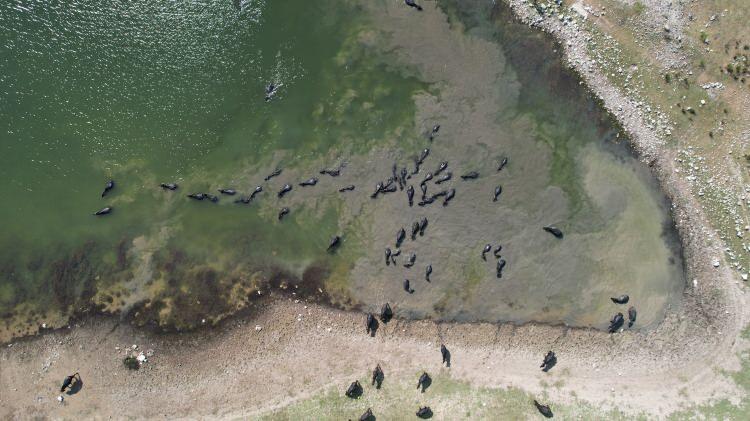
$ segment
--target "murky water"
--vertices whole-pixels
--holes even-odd
[[[647,172],[616,142],[615,131],[563,68],[541,35],[509,21],[502,10],[467,2],[413,13],[398,2],[320,1],[266,2],[258,0],[154,3],[143,0],[105,7],[97,1],[83,0],[64,4],[17,0],[0,5],[0,163],[3,229],[0,233],[0,300],[4,336],[34,332],[41,322],[61,326],[69,315],[92,309],[127,313],[140,322],[184,327],[225,317],[274,287],[296,288],[309,295],[322,290],[335,305],[374,308],[389,300],[400,315],[468,320],[532,320],[602,326],[616,309],[607,297],[627,292],[639,310],[641,327],[656,323],[682,288],[681,263],[674,250],[666,206]],[[447,206],[408,207],[404,191],[369,199],[376,182],[389,177],[393,163],[413,168],[411,157],[426,146],[432,150],[421,171],[410,180],[419,193],[420,179],[445,159],[455,178],[442,186],[456,189],[456,198]],[[430,222],[424,236],[404,244],[398,267],[384,266],[383,249],[393,245],[397,229],[425,215]],[[234,204],[235,197],[222,196],[218,204],[190,201],[185,195],[228,187],[247,195],[259,184],[265,189],[250,205]],[[482,261],[479,254],[485,243],[501,244],[508,264],[501,280],[495,277],[495,257]],[[343,235],[342,247],[334,254],[324,251],[332,235]],[[559,242],[540,228],[554,223],[566,232]],[[264,101],[264,88],[271,81],[280,87],[272,101]],[[431,144],[422,133],[437,122],[442,126]],[[418,253],[414,268],[402,268],[404,254]],[[320,176],[319,169],[340,167],[341,177]],[[105,182],[112,177],[117,185],[108,196],[100,197]],[[462,182],[458,174],[478,170],[479,180]],[[501,156],[509,156],[508,167],[498,174],[494,167]],[[115,212],[99,219],[90,213],[109,205]],[[161,181],[181,184],[175,193],[158,188]],[[275,194],[287,182],[294,190],[280,200]],[[432,283],[424,282],[424,265],[433,265]],[[315,175],[318,185],[304,188],[297,183]],[[404,278],[411,278],[415,294],[402,291]],[[276,220],[281,206],[292,209],[285,221]],[[267,182],[262,179],[278,166],[283,174]],[[497,184],[504,188],[497,204],[490,199]],[[336,191],[349,183],[358,186],[350,193]],[[430,193],[443,188],[429,183]]]

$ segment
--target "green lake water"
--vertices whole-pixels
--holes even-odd
[[[127,315],[139,323],[182,328],[224,318],[271,289],[286,288],[348,308],[375,309],[388,300],[401,316],[469,320],[539,321],[601,327],[615,310],[606,297],[628,292],[642,309],[644,327],[657,323],[683,287],[682,267],[665,202],[648,173],[618,141],[614,127],[561,65],[553,45],[541,35],[510,20],[505,9],[478,2],[427,4],[423,13],[413,13],[400,2],[318,1],[135,1],[106,4],[97,1],[49,2],[16,0],[0,4],[0,194],[4,199],[0,211],[0,324],[4,338],[35,332],[41,323],[61,327],[71,315],[94,310]],[[452,206],[408,207],[403,191],[370,200],[375,183],[388,177],[394,162],[412,169],[411,156],[427,146],[432,149],[422,171],[411,182],[419,193],[418,180],[446,159],[458,194]],[[384,267],[383,248],[392,244],[398,228],[423,215],[431,219],[427,234],[403,250],[419,252],[413,269]],[[238,205],[225,195],[217,204],[191,201],[185,195],[228,187],[247,195],[259,184],[265,189],[251,205]],[[478,260],[482,245],[503,243],[509,268],[502,281],[495,278],[493,265]],[[564,240],[556,243],[540,226],[555,223],[567,232]],[[473,169],[482,174],[475,183],[461,182],[458,175]],[[336,254],[324,251],[335,233],[344,239]],[[426,259],[435,267],[434,283],[422,281]],[[443,127],[431,144],[422,133],[438,122]],[[319,175],[319,169],[342,166],[340,178]],[[510,157],[509,167],[498,175],[493,168],[501,156]],[[271,102],[263,99],[269,81],[280,87]],[[406,296],[400,282],[413,277],[416,293]],[[505,187],[499,205],[489,200],[497,183]],[[275,194],[285,182],[295,189],[281,200]],[[314,188],[297,185],[313,175],[321,180]],[[158,188],[162,181],[181,185],[175,193]],[[98,219],[91,214],[108,205],[114,213]],[[103,199],[100,193],[109,178],[116,188]],[[262,178],[278,166],[283,174],[265,183]],[[292,209],[285,221],[276,220],[282,206]],[[348,183],[358,186],[352,193],[336,192]]]

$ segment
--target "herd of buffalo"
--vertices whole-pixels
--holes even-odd
[[[415,180],[430,153],[430,148],[425,148],[414,160],[413,170],[393,164],[391,175],[383,182],[378,182],[370,196],[373,200],[400,191],[404,191],[409,208],[415,205]],[[447,161],[442,161],[433,172],[427,172],[417,184],[422,194],[416,203],[421,208],[440,202],[446,208],[456,195],[456,188],[442,188],[444,183],[454,180]],[[402,245],[407,238],[407,230],[401,226],[396,233],[394,247],[386,247],[384,251],[385,264],[397,267]],[[487,243],[482,249],[481,258],[486,261],[489,253],[497,260],[496,277],[501,278],[507,263],[501,256],[502,246]],[[423,217],[413,223],[408,233],[411,240],[424,235],[429,223],[427,218]],[[239,195],[235,202],[242,205],[251,204],[265,189],[259,185],[248,195]],[[195,192],[186,196],[192,200],[218,203],[219,196],[204,192]],[[613,334],[623,327],[626,317],[619,311],[610,321],[608,331]],[[359,381],[353,381],[345,392],[345,396],[354,399],[358,398],[365,392]],[[386,376],[379,363],[372,372],[372,384],[376,389],[380,389]],[[378,319],[371,313],[366,313],[366,333],[374,336],[379,326]],[[554,351],[549,351],[545,356],[540,368],[547,373],[558,362]],[[382,306],[379,317],[382,323],[387,323],[395,316],[389,302]],[[424,371],[418,380],[417,387],[424,393],[432,382],[431,377]],[[468,171],[455,178],[467,183],[480,177],[478,171]],[[556,226],[545,226],[541,228],[561,241],[565,234]],[[440,347],[443,364],[450,368],[452,355],[443,343]],[[542,415],[549,418],[554,415],[549,407],[534,400],[533,404]],[[410,268],[415,265],[417,258],[416,252],[403,256],[403,267]],[[417,417],[427,419],[434,414],[429,406],[419,407],[416,413]],[[280,200],[294,189],[292,184],[286,182],[276,194]],[[318,177],[311,177],[296,184],[302,188],[314,187],[318,182]],[[319,174],[338,178],[343,167],[332,169],[321,169]],[[334,252],[341,244],[341,237],[335,234],[328,246],[328,252]],[[278,89],[273,83],[266,88],[265,101],[270,101]],[[408,278],[403,281],[403,290],[411,295],[415,292],[414,285]],[[631,305],[627,311],[630,327],[635,323],[637,312]],[[616,305],[624,305],[630,300],[628,295],[610,298]],[[431,142],[439,133],[440,125],[435,125],[426,135]],[[370,421],[376,418],[369,407],[359,419],[363,421]],[[503,192],[502,186],[497,185],[490,200],[497,202]],[[282,174],[282,169],[277,168],[264,178],[265,183]],[[159,186],[167,191],[176,191],[180,187],[174,183],[163,183]],[[236,196],[238,191],[231,188],[217,189],[221,195]],[[115,188],[114,180],[106,182],[102,198]],[[97,217],[113,213],[113,207],[107,206],[96,212]],[[429,283],[433,268],[431,264],[426,264],[424,274],[425,280]],[[508,157],[500,158],[497,168],[498,173],[509,164]],[[277,219],[282,220],[291,210],[287,207],[280,207]],[[343,193],[355,190],[354,184],[339,187],[338,192]],[[423,9],[412,0],[405,0],[405,4],[417,10]],[[74,377],[69,376],[63,385],[63,389],[71,383]],[[438,191],[427,194],[431,187]]]

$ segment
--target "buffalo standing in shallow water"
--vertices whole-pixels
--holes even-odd
[[[479,177],[479,173],[475,171],[472,171],[460,176],[464,180],[471,180],[476,179]]]
[[[285,195],[290,191],[292,190],[292,186],[289,184],[285,184],[282,188],[277,194],[277,197],[281,198]]]
[[[285,216],[289,214],[290,210],[289,208],[285,207],[281,209],[278,215],[278,220],[282,220]]]
[[[451,200],[455,197],[456,190],[455,189],[451,189],[448,193],[448,194],[445,198],[442,205],[445,207],[446,207]]]
[[[331,252],[335,250],[339,245],[341,240],[340,236],[337,235],[333,237],[328,246],[327,251]]]
[[[403,227],[398,231],[396,241],[396,248],[400,248],[400,247],[404,240],[406,236],[406,233]]]
[[[161,183],[160,186],[161,187],[164,189],[168,190],[173,191],[178,189],[178,185],[174,183]]]
[[[610,325],[608,329],[609,333],[613,333],[620,329],[623,326],[624,322],[624,317],[622,313],[618,312],[613,318],[610,322]]]
[[[497,278],[502,278],[502,272],[507,263],[504,259],[499,259],[497,265],[496,270],[496,274]]]
[[[635,307],[631,306],[630,308],[629,306],[628,312],[629,322],[628,327],[632,327],[636,320],[637,314]]]
[[[403,286],[404,290],[410,294],[412,294],[416,291],[410,287],[410,282],[407,278],[403,283]]]
[[[492,248],[491,244],[486,244],[484,247],[481,255],[482,259],[486,261],[486,253],[488,253]]]
[[[109,180],[105,185],[105,187],[101,195],[101,197],[104,197],[106,195],[113,189],[115,185],[113,180]]]
[[[279,175],[282,173],[282,169],[277,168],[271,173],[264,178],[264,181],[269,181],[270,179]]]
[[[551,234],[556,237],[556,238],[561,239],[563,238],[563,234],[561,230],[553,226],[546,226],[542,228],[544,229],[543,230]]]
[[[626,304],[629,300],[629,296],[627,295],[622,295],[618,297],[611,297],[612,302],[616,303],[617,304]]]
[[[94,213],[95,216],[101,216],[106,215],[111,213],[113,209],[112,207],[106,207]]]

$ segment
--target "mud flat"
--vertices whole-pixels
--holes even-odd
[[[283,298],[266,303],[266,310],[252,317],[229,320],[220,329],[179,335],[155,335],[106,319],[92,318],[78,325],[12,344],[0,353],[0,402],[4,417],[154,417],[170,416],[230,418],[261,415],[319,393],[327,387],[343,388],[354,378],[362,378],[378,362],[397,379],[409,379],[422,370],[439,372],[474,385],[501,388],[512,386],[533,393],[546,393],[551,401],[563,404],[581,400],[606,408],[618,408],[629,414],[665,415],[683,407],[729,396],[738,397],[741,391],[718,370],[738,370],[742,341],[737,339],[746,321],[745,298],[735,284],[736,275],[722,264],[714,268],[713,259],[722,260],[721,246],[687,186],[674,175],[674,154],[638,118],[627,98],[611,87],[596,70],[577,68],[578,59],[587,63],[585,50],[577,49],[579,32],[548,18],[535,24],[559,39],[570,64],[628,132],[633,147],[650,167],[672,204],[672,213],[682,242],[687,284],[679,300],[667,308],[664,318],[648,331],[627,331],[612,336],[599,330],[529,323],[520,325],[397,320],[379,329],[374,339],[364,334],[363,315]],[[55,400],[61,377],[76,371],[82,374],[85,386],[79,394],[67,397],[62,405]],[[132,344],[155,352],[138,372],[128,372],[120,362]],[[559,365],[547,375],[538,370],[539,359],[551,348],[559,355]],[[451,349],[454,364],[450,369],[440,368],[438,345],[445,342]],[[530,22],[537,19],[525,3],[509,2],[520,19]],[[540,382],[562,380],[560,388],[544,389]],[[389,13],[407,13],[389,2]],[[426,4],[424,14],[437,13],[432,4]],[[436,412],[438,418],[451,418],[447,412]],[[689,396],[679,392],[689,387]]]

